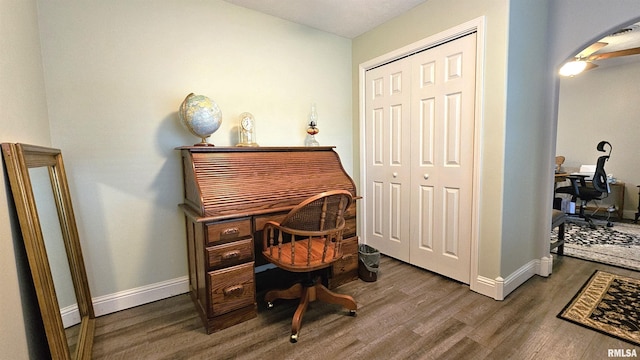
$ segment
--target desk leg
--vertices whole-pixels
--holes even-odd
[[[619,201],[620,207],[618,210],[618,220],[621,221],[622,221],[623,218],[624,206],[625,186],[626,187],[625,185],[622,185],[620,190]]]
[[[639,196],[638,203],[638,209],[637,207],[638,212],[635,215],[634,223],[637,223],[639,218],[640,218],[640,185],[638,185]]]

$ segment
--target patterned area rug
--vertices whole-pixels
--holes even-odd
[[[565,244],[564,255],[621,267],[634,270],[640,270],[640,225],[621,223],[617,223],[612,227],[606,227],[604,222],[596,222],[596,229],[591,229],[585,222],[574,222],[572,220],[565,223]],[[557,229],[553,230],[551,235],[552,239],[557,238]]]
[[[560,318],[636,345],[640,345],[640,280],[632,278],[613,274],[597,270],[562,311],[557,315]]]

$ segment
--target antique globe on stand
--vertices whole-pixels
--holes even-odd
[[[190,93],[181,104],[179,110],[179,117],[184,126],[193,134],[201,139],[201,142],[194,146],[215,146],[207,142],[207,138],[217,131],[222,122],[222,113],[218,106],[214,101],[207,97],[202,95],[197,95]]]

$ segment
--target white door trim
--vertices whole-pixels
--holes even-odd
[[[470,271],[470,289],[493,298],[499,298],[496,287],[487,287],[482,278],[478,278],[478,253],[480,186],[481,155],[482,143],[481,132],[484,122],[484,103],[483,99],[484,87],[484,59],[485,37],[485,17],[480,17],[434,35],[375,58],[359,65],[359,120],[360,154],[360,182],[359,187],[362,194],[366,193],[366,171],[365,167],[367,163],[365,141],[365,72],[370,69],[457,38],[475,32],[477,33],[476,52],[476,78],[475,111],[476,123],[474,133],[474,159],[473,182],[472,220]],[[359,216],[358,229],[366,229],[367,223],[366,216]],[[366,197],[361,200],[363,204],[361,208],[366,209]]]

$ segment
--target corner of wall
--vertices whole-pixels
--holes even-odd
[[[481,276],[479,276],[471,283],[471,290],[492,298],[496,300],[503,300],[518,287],[524,283],[534,275],[539,274],[541,266],[541,260],[535,259],[526,264],[505,278],[499,277],[492,279]]]

